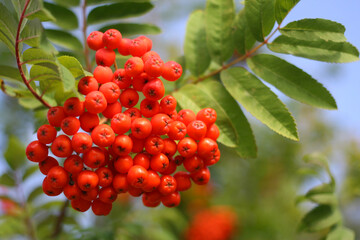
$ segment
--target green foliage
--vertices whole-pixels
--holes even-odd
[[[300,0],[275,0],[275,18],[279,25],[280,24],[281,24],[283,20],[288,14],[291,10]]]
[[[108,25],[105,26],[98,30],[104,32],[109,29],[116,29],[120,31],[123,37],[134,36],[132,35],[143,34],[160,34],[162,30],[158,27],[154,25],[150,24],[146,24],[128,23],[118,23],[120,24]]]
[[[25,146],[16,136],[12,135],[8,138],[8,145],[6,151],[4,152],[4,156],[9,166],[14,170],[18,169],[20,167],[24,164],[26,159],[25,152]]]
[[[256,41],[250,30],[249,26],[247,22],[244,9],[237,14],[233,24],[233,43],[235,47],[239,54],[244,54],[249,50],[252,48]]]

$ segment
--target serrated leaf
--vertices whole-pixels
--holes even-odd
[[[353,230],[343,227],[344,226],[339,226],[330,231],[326,237],[326,239],[324,240],[355,240],[355,234]]]
[[[283,20],[288,14],[295,6],[300,0],[275,0],[275,15],[276,21],[280,24],[281,24]]]
[[[14,55],[15,53],[15,47],[14,47],[17,25],[16,19],[15,19],[13,15],[11,15],[7,8],[1,3],[0,4],[0,39],[8,48]]]
[[[68,7],[74,7],[79,6],[80,2],[80,0],[52,0],[56,3],[63,6]],[[96,1],[99,2],[98,0]]]
[[[75,83],[75,79],[71,72],[66,67],[61,64],[59,64],[59,72],[61,79],[61,83],[62,81],[64,91],[68,92],[73,90],[76,89]]]
[[[69,30],[77,29],[78,27],[78,20],[74,12],[67,8],[56,4],[45,2],[44,1],[44,6],[54,17],[53,23],[62,28],[62,29]]]
[[[233,0],[209,0],[206,2],[205,15],[206,41],[209,53],[214,61],[221,64],[227,60],[232,56],[234,48],[232,41],[231,29],[235,16],[235,9]]]
[[[22,79],[18,69],[10,66],[0,65],[0,77],[9,80],[9,81],[22,82]]]
[[[126,23],[118,23],[120,24],[115,24],[104,26],[99,29],[99,31],[104,32],[109,29],[116,29],[120,31],[123,37],[126,37],[141,34],[147,34],[145,35],[154,34],[160,34],[162,30],[158,27],[154,25],[150,24]]]
[[[198,112],[201,108],[210,107],[217,111],[217,119],[216,123],[220,131],[220,135],[218,141],[227,146],[231,147],[235,147],[242,157],[247,158],[252,158],[256,157],[256,145],[250,125],[236,102],[228,93],[220,83],[212,80],[208,80],[196,85],[192,84],[186,85],[173,94],[178,99],[178,103],[184,108],[192,109],[194,112]]]
[[[18,101],[21,106],[28,109],[34,109],[38,108],[42,106],[42,103],[39,101],[34,97],[21,97],[23,98],[19,98]]]
[[[317,152],[313,152],[315,153],[308,154],[303,157],[303,160],[307,163],[309,163],[316,166],[319,166],[325,169],[331,178],[333,185],[335,182],[335,181],[331,172],[329,166],[327,158],[324,154]]]
[[[122,2],[113,4],[100,6],[92,9],[88,16],[87,21],[89,25],[97,24],[111,20],[115,20],[125,18],[138,16],[142,15],[151,10],[154,6],[149,2]]]
[[[31,192],[27,198],[27,202],[29,203],[33,202],[36,198],[43,194],[43,191],[42,186],[38,186],[40,187],[37,187],[33,190]]]
[[[280,53],[291,54],[297,56],[325,62],[331,62],[340,63],[351,62],[359,60],[359,54],[358,50],[354,46],[347,42],[337,42],[321,40],[311,41],[302,40],[285,36],[279,36],[270,44],[268,44],[268,48],[272,51]]]
[[[257,75],[274,86],[288,96],[299,101],[316,107],[328,109],[338,109],[335,100],[326,88],[301,69],[276,56],[267,54],[259,54],[247,59],[248,67]]]
[[[266,36],[270,33],[274,25],[275,21],[275,0],[245,0],[245,13],[247,21],[248,26],[256,40],[263,42]]]
[[[26,159],[25,152],[25,147],[23,143],[14,135],[10,135],[8,139],[8,144],[7,148],[4,153],[4,157],[9,166],[14,170],[18,169],[20,167],[24,164]]]
[[[46,35],[50,41],[57,45],[73,51],[82,51],[83,46],[82,45],[78,38],[69,33],[65,31],[52,29],[48,29],[44,32],[46,32]]]
[[[341,214],[337,208],[334,208],[328,205],[319,205],[311,210],[310,212],[305,215],[301,221],[301,223],[299,229],[303,231],[310,232],[316,232],[329,228],[334,225],[341,221],[342,217],[341,218]]]
[[[157,0],[87,0],[87,5],[95,5],[109,3],[114,3],[131,2],[153,2]]]
[[[247,50],[251,49],[254,44],[255,44],[256,40],[253,36],[251,32],[249,27],[248,27],[244,10],[241,10],[237,15],[235,18],[233,25],[233,32],[232,32],[235,49],[237,50],[239,54],[244,54],[248,51]]]
[[[184,45],[184,51],[187,67],[194,76],[198,76],[202,74],[208,67],[211,61],[206,44],[204,44],[206,41],[206,37],[204,19],[204,15],[203,11],[199,10],[194,12],[190,15],[187,25]]]
[[[13,176],[9,173],[5,173],[0,176],[0,185],[3,185],[9,187],[14,187],[16,183],[15,184],[15,180]]]
[[[43,7],[43,2],[40,0],[31,0],[26,10],[26,18],[27,18],[31,20],[37,18],[41,21],[55,21],[55,16],[52,15],[48,10]]]
[[[38,164],[30,166],[27,168],[26,169],[23,175],[23,181],[27,180],[27,179],[35,173],[38,172],[39,168]]]
[[[62,56],[57,58],[60,64],[61,64],[67,68],[70,71],[74,77],[74,78],[78,79],[83,77],[86,76],[86,73],[85,73],[83,68],[79,61],[74,57],[70,56]]]
[[[36,48],[29,48],[23,52],[23,62],[30,64],[33,64],[47,62],[51,64],[55,64],[55,58],[53,54],[49,53],[42,49]]]
[[[283,35],[294,38],[308,41],[321,39],[327,41],[342,42],[346,41],[344,34],[345,28],[342,24],[329,20],[325,19],[316,19],[302,19],[297,21],[291,22],[284,27],[279,30]]]
[[[244,68],[237,67],[221,71],[221,79],[226,89],[232,96],[235,99],[248,111],[271,129],[281,135],[293,140],[298,140],[298,135],[294,119],[286,107],[269,88],[260,81],[257,77],[253,75]]]

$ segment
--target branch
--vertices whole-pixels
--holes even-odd
[[[55,239],[57,237],[58,237],[62,230],[63,221],[64,221],[66,214],[66,212],[69,202],[68,198],[64,203],[61,209],[59,216],[57,218],[53,233],[51,236],[51,237]]]
[[[89,50],[88,46],[87,45],[87,28],[86,9],[87,3],[86,5],[86,0],[83,0],[82,9],[82,28],[84,47],[84,55],[86,66],[87,71],[91,72],[92,68],[90,61]]]
[[[26,0],[24,7],[19,20],[16,37],[15,46],[15,50],[17,66],[19,70],[21,77],[24,83],[29,90],[34,96],[37,100],[39,100],[42,104],[48,108],[52,108],[51,107],[41,96],[40,97],[37,93],[31,86],[29,82],[26,78],[26,77],[22,68],[22,64],[20,60],[19,43],[21,42],[19,39],[21,30],[21,26],[25,17],[25,13],[28,6],[30,2],[30,0]]]
[[[198,78],[193,81],[193,83],[197,83],[202,81],[217,74],[226,69],[236,64],[237,63],[242,61],[246,59],[256,52],[259,49],[263,46],[267,44],[270,38],[280,29],[280,24],[265,40],[255,47],[246,53],[246,54],[239,57],[227,64],[222,66],[222,67],[208,74]]]

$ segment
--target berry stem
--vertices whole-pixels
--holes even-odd
[[[19,70],[21,77],[24,83],[29,90],[34,96],[37,100],[38,99],[45,107],[50,108],[52,107],[34,90],[30,84],[30,81],[27,80],[24,72],[22,68],[23,63],[20,60],[20,56],[19,45],[20,41],[19,39],[21,30],[21,26],[25,17],[25,13],[28,6],[30,2],[30,0],[26,0],[22,13],[21,13],[17,29],[15,45],[15,51],[17,66]]]
[[[84,55],[86,66],[86,70],[90,72],[92,71],[92,68],[90,60],[89,49],[87,45],[87,20],[86,9],[87,5],[86,0],[83,0],[82,9],[82,29],[84,45]]]
[[[278,25],[278,27],[262,42],[258,45],[252,49],[247,52],[243,55],[239,57],[227,64],[216,70],[194,80],[192,83],[197,83],[202,81],[210,77],[214,76],[218,74],[222,71],[236,64],[237,63],[242,61],[246,59],[256,52],[259,49],[263,46],[267,44],[268,44],[269,39],[280,29],[280,25]]]
[[[69,204],[69,199],[65,200],[62,206],[59,216],[57,217],[55,227],[52,236],[52,238],[56,239],[58,237],[62,230],[63,221],[64,221],[66,215],[66,211]]]

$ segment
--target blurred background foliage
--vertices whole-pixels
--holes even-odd
[[[135,199],[126,194],[120,195],[110,215],[106,217],[97,217],[90,212],[78,213],[67,207],[64,197],[56,197],[51,200],[41,192],[42,177],[35,164],[29,163],[21,152],[22,146],[33,138],[35,119],[34,112],[22,108],[15,99],[9,97],[1,92],[0,98],[0,199],[0,239],[23,239],[27,237],[35,239],[50,239],[52,235],[60,239],[140,239],[149,240],[196,239],[190,232],[195,232],[205,239],[242,239],[247,240],[318,239],[324,236],[329,229],[315,233],[299,233],[297,230],[302,218],[314,205],[309,203],[296,204],[297,197],[323,181],[330,181],[324,170],[316,172],[302,161],[303,155],[316,151],[324,153],[330,160],[330,167],[338,182],[336,191],[343,216],[344,225],[354,230],[356,235],[360,235],[360,219],[357,213],[360,206],[360,156],[359,143],[355,136],[348,135],[345,140],[338,137],[341,128],[328,122],[322,115],[320,110],[290,102],[289,107],[297,120],[301,142],[294,142],[277,135],[249,115],[257,139],[258,155],[256,159],[246,160],[240,159],[236,153],[224,147],[221,148],[222,157],[216,167],[211,168],[211,183],[206,186],[193,186],[191,190],[183,194],[181,205],[175,209],[159,208],[149,209],[142,206],[141,199]],[[176,35],[176,19],[186,19],[192,10],[204,6],[205,1],[190,1],[185,4],[180,1],[155,1],[153,11],[135,20],[161,26],[164,34],[152,37],[155,49],[166,59],[174,59],[183,52],[174,39],[184,37]],[[0,42],[0,64],[15,65],[8,50]],[[16,151],[16,164],[11,166],[5,160],[14,156]]]

